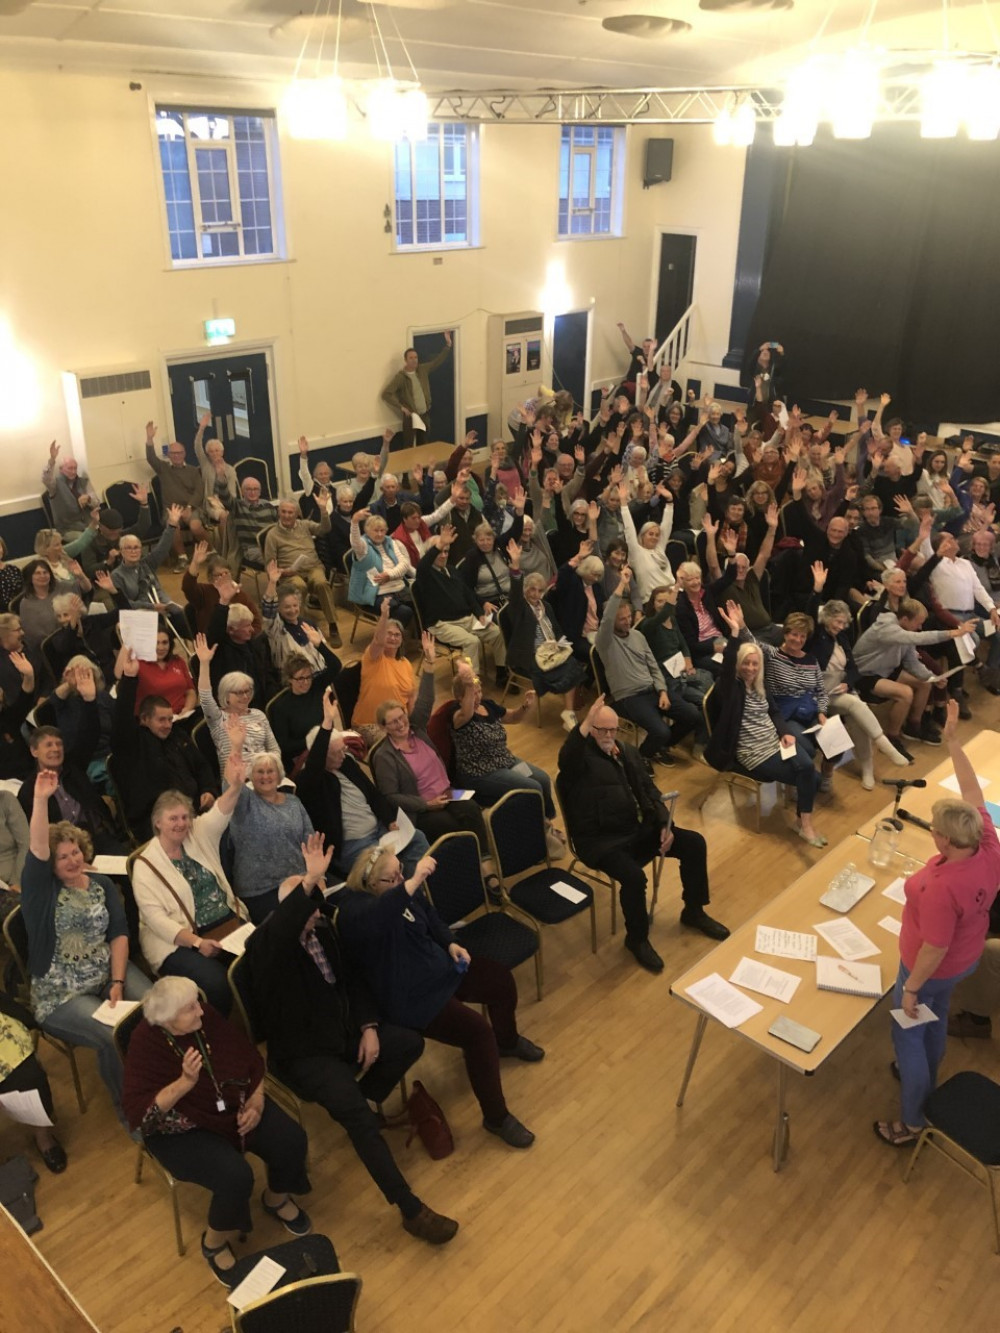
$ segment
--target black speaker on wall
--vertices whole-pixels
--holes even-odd
[[[646,146],[643,187],[648,188],[652,185],[671,181],[674,143],[673,138],[651,139],[646,140]]]

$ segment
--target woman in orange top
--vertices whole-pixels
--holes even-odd
[[[351,726],[360,729],[371,744],[382,735],[382,729],[376,726],[376,710],[379,703],[388,698],[400,699],[410,712],[417,696],[417,682],[413,667],[408,659],[400,655],[403,637],[403,627],[398,621],[390,618],[388,599],[383,599],[379,621],[372,639],[362,657],[359,695],[351,719]]]

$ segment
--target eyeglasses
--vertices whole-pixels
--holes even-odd
[[[290,683],[304,683],[308,684],[312,682],[313,678],[312,672],[307,674],[300,674],[290,677]]]
[[[617,725],[612,727],[591,727],[591,732],[595,734],[606,735],[615,735],[618,729]]]
[[[244,696],[248,696],[252,695],[253,691],[252,687],[239,687],[230,691],[230,695]]]

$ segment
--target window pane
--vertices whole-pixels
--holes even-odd
[[[397,144],[394,161],[397,246],[468,243],[470,235],[468,187],[468,158],[470,147],[468,127],[460,124],[436,125],[428,126],[428,139],[423,142]]]
[[[610,235],[615,227],[616,191],[615,168],[616,153],[621,143],[622,129],[614,126],[562,126],[558,212],[559,235]]]
[[[223,149],[198,148],[195,155],[203,222],[207,224],[228,223],[233,221],[232,204],[230,194],[227,152]]]
[[[194,379],[192,383],[195,421],[198,422],[205,413],[211,414],[210,382],[206,379]]]
[[[236,437],[250,439],[249,418],[248,390],[247,379],[233,376],[230,383],[233,406],[233,421]]]
[[[193,258],[197,253],[193,206],[185,145],[174,138],[165,123],[167,134],[159,140],[161,167],[167,204],[167,217],[172,259],[176,260]]]
[[[187,122],[188,132],[191,138],[199,140],[222,140],[230,138],[230,122],[228,117],[211,114],[198,114],[187,116]]]

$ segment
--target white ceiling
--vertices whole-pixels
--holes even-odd
[[[738,0],[724,12],[699,8],[698,0],[398,0],[391,6],[344,0],[340,48],[341,72],[350,77],[372,77],[376,72],[371,18],[376,15],[396,74],[408,71],[396,33],[401,33],[425,88],[652,87],[709,86],[748,83],[779,85],[790,64],[804,58],[819,35],[824,48],[851,45],[859,39],[872,0],[795,0],[792,8],[777,8],[790,0]],[[0,65],[59,66],[145,73],[157,72],[282,80],[291,76],[306,38],[306,66],[314,69],[322,34],[324,64],[328,69],[336,30],[337,0],[319,0],[320,19],[314,19],[311,0],[11,0],[0,0]],[[879,0],[867,37],[872,44],[897,48],[934,48],[942,45],[942,0]],[[994,50],[1000,21],[1000,2],[950,0],[951,46],[961,49]],[[602,20],[626,15],[672,18],[690,24],[690,29],[673,35],[636,37],[603,29]]]

